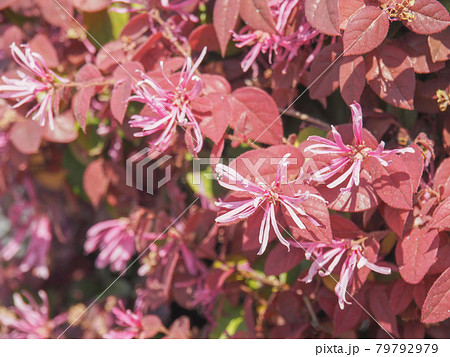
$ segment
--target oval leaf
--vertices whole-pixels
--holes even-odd
[[[231,36],[231,31],[235,29],[239,16],[240,0],[217,0],[215,3],[213,13],[213,24],[219,43],[222,56],[225,56],[226,49]]]
[[[321,32],[333,36],[340,35],[340,22],[339,5],[339,1],[335,0],[305,0],[305,14],[308,21],[312,26]]]
[[[276,29],[272,13],[269,7],[267,0],[245,0],[240,2],[240,14],[242,18],[246,23],[250,27],[255,30],[260,30],[271,34],[276,32]]]
[[[422,323],[436,323],[444,320],[450,317],[450,267],[444,271],[441,275],[434,283],[428,293],[425,300],[422,310],[422,314],[421,319]]]
[[[369,52],[377,47],[382,43],[386,36],[389,28],[389,16],[378,7],[372,6],[367,6],[362,8],[352,15],[346,27],[343,38],[344,48],[344,55],[352,55],[363,54]]]
[[[407,27],[414,32],[421,34],[431,34],[439,32],[445,29],[450,23],[450,17],[448,12],[444,6],[435,0],[415,0],[414,5],[410,9],[415,18],[411,22],[406,23]]]

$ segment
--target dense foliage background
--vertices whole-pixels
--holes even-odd
[[[20,0],[0,0],[0,336],[6,338],[366,338],[447,338],[449,329],[450,133],[450,39],[448,2],[431,0]],[[136,163],[158,162],[139,176]],[[125,164],[133,155],[141,156],[131,167]],[[168,183],[156,188],[169,175]]]

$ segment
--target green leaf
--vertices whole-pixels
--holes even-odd
[[[107,10],[91,13],[83,13],[84,24],[87,30],[92,36],[88,36],[89,39],[94,46],[99,49],[101,44],[102,45],[113,40],[114,39],[113,34],[112,24],[109,16]]]
[[[127,23],[128,23],[129,19],[129,13],[120,13],[113,11],[112,11],[108,13],[110,19],[112,30],[112,34],[114,39],[116,40],[119,38],[120,34]]]

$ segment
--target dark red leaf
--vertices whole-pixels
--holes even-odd
[[[428,293],[422,308],[422,314],[421,319],[422,323],[436,323],[444,320],[450,317],[450,267],[445,270],[434,283]]]
[[[326,97],[339,87],[339,69],[342,58],[338,58],[342,53],[342,43],[336,43],[331,45],[327,46],[322,49],[314,60],[311,66],[310,81],[310,87],[309,91],[311,99],[318,99]]]
[[[84,189],[92,204],[96,208],[98,208],[99,204],[102,199],[107,193],[110,182],[110,178],[105,168],[105,164],[102,158],[97,160],[92,161],[87,167],[84,173],[83,178],[83,185]]]
[[[450,197],[446,199],[437,207],[437,208],[433,214],[433,216],[432,220],[430,224],[430,228],[436,228],[440,230],[450,230]]]
[[[439,246],[435,262],[434,263],[429,270],[427,274],[439,274],[441,273],[450,266],[450,234],[447,232],[439,232]]]
[[[230,125],[234,131],[234,135],[246,140],[250,139],[256,141],[267,144],[275,145],[282,143],[283,131],[282,123],[277,106],[273,99],[264,91],[258,88],[250,87],[244,87],[236,90],[232,93],[231,102],[231,114]]]
[[[86,124],[87,114],[90,107],[90,102],[95,93],[95,87],[83,87],[78,91],[74,97],[73,104],[72,104],[74,115],[76,119],[80,125],[81,129],[85,132],[86,130]]]
[[[413,65],[406,52],[397,47],[391,46],[385,46],[375,50],[368,54],[365,59],[367,72],[366,77],[368,84],[379,97],[388,103],[401,108],[410,110],[414,109],[413,101],[415,85],[415,77]]]
[[[382,43],[386,36],[389,28],[389,17],[386,12],[382,11],[379,7],[371,6],[365,6],[351,16],[345,30],[343,38],[344,48],[345,55],[354,55],[363,54],[369,52],[377,47]]]
[[[389,299],[389,303],[392,309],[393,313],[397,315],[404,311],[409,305],[413,299],[413,293],[414,287],[403,280],[399,279],[400,280],[395,281],[392,288]]]
[[[149,30],[149,25],[150,25],[147,13],[142,13],[132,17],[128,23],[124,27],[121,32],[120,36],[121,40],[125,42],[131,40],[136,40],[140,37],[145,34],[145,32]]]
[[[353,303],[350,305],[346,305],[343,310],[337,305],[336,305],[333,316],[333,335],[337,336],[357,328],[360,322],[363,312],[362,308],[352,299],[349,299]],[[359,302],[358,296],[354,296],[355,300]]]
[[[239,16],[240,4],[240,0],[217,0],[215,3],[213,13],[213,23],[214,27],[220,46],[222,56],[225,56],[226,49],[231,36],[231,30],[235,30]]]
[[[264,273],[267,275],[275,275],[277,276],[292,269],[300,263],[304,258],[304,251],[301,249],[293,248],[288,252],[285,246],[278,244],[270,251],[267,257],[264,268]]]
[[[275,24],[272,13],[269,7],[267,0],[246,0],[240,2],[240,15],[242,19],[246,22],[246,24],[255,30],[260,30],[269,33],[275,33],[276,31]]]
[[[435,72],[445,67],[445,63],[437,63],[433,62],[430,52],[427,37],[428,36],[415,34],[410,32],[403,37],[396,41],[395,44],[399,46],[406,51],[411,60],[414,67],[414,71],[417,73],[430,73]]]
[[[340,28],[339,1],[335,0],[305,0],[305,14],[308,21],[311,25],[321,32],[331,36],[340,35]]]
[[[410,9],[415,18],[411,22],[407,22],[406,25],[410,30],[420,34],[431,34],[439,32],[445,29],[450,23],[450,17],[445,7],[436,0],[415,0],[414,5]]]
[[[395,253],[397,264],[399,267],[399,272],[405,282],[412,284],[416,284],[421,281],[432,265],[434,263],[438,248],[439,242],[439,238],[437,232],[434,230],[428,231],[424,228],[413,228],[410,233],[403,237],[397,244]]]
[[[114,118],[122,125],[127,108],[128,104],[128,99],[131,93],[131,79],[123,79],[115,84],[112,90],[110,104],[111,112]]]
[[[421,323],[418,321],[409,321],[405,323],[403,335],[402,337],[405,339],[423,339],[425,336],[425,326]]]
[[[345,102],[349,105],[355,101],[359,102],[365,85],[365,76],[366,70],[363,56],[348,56],[344,57],[340,65],[339,72],[339,83],[341,94]]]
[[[24,119],[26,120],[15,122],[9,132],[9,139],[16,149],[25,154],[33,154],[38,152],[41,142],[42,135],[41,128],[38,122],[31,120]]]
[[[396,318],[391,306],[387,304],[388,296],[383,287],[379,286],[375,286],[370,290],[369,297],[370,308],[373,315],[378,324],[382,326],[382,328],[394,336],[398,336],[398,330]]]
[[[111,4],[111,0],[73,0],[73,3],[76,8],[82,11],[87,12],[97,12],[103,10],[104,10]]]

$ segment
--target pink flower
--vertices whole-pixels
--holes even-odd
[[[96,260],[96,266],[101,269],[106,267],[109,264],[112,271],[123,271],[126,267],[127,262],[129,261],[135,252],[135,233],[130,226],[128,217],[100,222],[96,224],[89,229],[87,233],[87,239],[85,243],[84,248],[87,253],[91,253],[98,248],[101,251]]]
[[[135,313],[128,309],[126,311],[122,301],[118,302],[119,307],[113,307],[112,312],[115,316],[117,325],[124,327],[126,328],[121,331],[111,331],[104,335],[104,338],[117,339],[131,339],[137,336],[142,329],[143,329],[142,322],[143,315],[141,311]]]
[[[12,108],[19,107],[36,99],[39,102],[28,111],[27,116],[33,113],[32,120],[39,120],[43,127],[48,120],[50,128],[54,130],[53,111],[53,99],[55,90],[54,83],[56,79],[66,84],[68,80],[58,76],[48,68],[42,56],[32,51],[28,45],[21,45],[24,49],[23,53],[13,42],[11,48],[13,59],[22,67],[27,71],[27,74],[17,69],[17,74],[20,79],[12,79],[2,76],[3,84],[0,85],[0,98],[15,99],[18,101]]]
[[[312,40],[318,36],[319,32],[310,26],[310,25],[302,15],[302,20],[294,32],[289,28],[288,21],[291,19],[294,12],[299,6],[300,0],[290,0],[286,1],[270,0],[269,4],[276,27],[276,33],[272,34],[259,30],[253,30],[249,26],[245,26],[237,33],[233,32],[233,40],[237,42],[236,47],[241,48],[247,46],[253,46],[244,58],[240,65],[245,73],[255,61],[259,53],[268,53],[269,57],[269,63],[271,63],[275,54],[277,63],[286,62],[283,73],[286,71],[287,65],[290,62],[297,56],[299,50],[302,46],[310,44]],[[322,35],[319,44],[324,40]],[[321,44],[317,48],[317,52],[320,50]],[[306,66],[312,61],[308,59]]]
[[[154,115],[134,115],[130,123],[131,127],[141,128],[143,131],[134,135],[140,137],[154,134],[159,132],[157,138],[153,139],[151,143],[152,148],[162,152],[167,149],[178,126],[182,127],[189,136],[193,139],[194,153],[198,153],[201,149],[203,145],[203,140],[199,125],[192,112],[190,106],[192,100],[199,96],[203,88],[203,82],[199,77],[194,74],[206,54],[206,49],[205,47],[198,59],[192,66],[192,58],[187,58],[183,67],[179,74],[178,83],[174,83],[171,79],[164,74],[163,65],[161,61],[161,69],[167,84],[162,86],[144,73],[140,73],[143,79],[134,88],[135,95],[129,98],[130,101],[136,101],[146,104],[153,111]]]
[[[338,283],[335,288],[335,294],[337,295],[340,308],[344,310],[344,303],[352,304],[346,300],[347,287],[351,284],[356,268],[360,269],[364,266],[377,273],[387,275],[391,274],[391,269],[386,267],[381,267],[369,262],[362,254],[362,246],[355,241],[347,240],[333,240],[331,245],[327,244],[312,242],[304,242],[297,244],[307,251],[305,256],[308,261],[314,255],[314,261],[310,267],[307,276],[300,280],[307,283],[311,282],[313,278],[317,273],[322,277],[330,275],[335,269],[342,259],[344,259],[340,273],[340,278]],[[328,268],[324,267],[328,264]],[[322,268],[325,272],[321,271]]]
[[[155,6],[157,1],[161,8],[165,10],[177,12],[183,19],[189,20],[196,23],[198,19],[195,15],[187,13],[184,9],[188,7],[194,6],[199,0],[114,0],[112,5],[123,5],[118,7],[112,7],[111,10],[120,13],[130,12],[147,11],[151,11]]]
[[[327,184],[327,188],[335,188],[341,184],[350,177],[346,187],[341,189],[342,192],[350,192],[353,186],[359,186],[361,168],[366,158],[372,157],[378,161],[382,166],[388,166],[390,162],[385,160],[386,156],[394,154],[414,153],[414,149],[410,147],[400,149],[388,150],[384,150],[385,143],[382,141],[376,149],[369,147],[363,140],[363,119],[361,107],[358,103],[354,102],[351,106],[353,125],[353,133],[354,139],[351,145],[344,144],[341,134],[332,125],[332,133],[334,141],[317,136],[311,136],[307,139],[318,143],[306,147],[304,151],[319,155],[335,155],[336,157],[331,160],[329,164],[318,171],[315,175],[315,179],[325,181],[333,177],[339,176],[335,180]]]
[[[53,330],[67,320],[67,314],[65,313],[59,315],[52,319],[49,318],[49,304],[47,295],[42,289],[38,293],[42,301],[42,305],[39,305],[29,293],[25,291],[22,292],[23,296],[29,301],[26,303],[21,295],[17,293],[13,294],[14,307],[9,308],[13,312],[18,316],[13,316],[9,314],[0,314],[0,322],[13,331],[3,336],[7,338],[30,339],[52,338]]]
[[[247,218],[254,214],[260,208],[264,209],[264,213],[259,233],[259,242],[261,245],[258,255],[262,255],[268,245],[270,230],[272,228],[280,242],[289,249],[290,244],[282,235],[279,229],[279,224],[276,218],[276,210],[281,205],[288,213],[298,228],[303,229],[307,229],[299,217],[306,218],[316,226],[320,225],[302,209],[301,204],[307,200],[312,196],[324,200],[319,196],[311,194],[307,191],[294,193],[288,182],[287,175],[288,158],[291,154],[287,154],[279,161],[275,179],[270,185],[260,182],[256,184],[248,180],[243,177],[233,169],[222,164],[217,164],[216,167],[217,178],[220,185],[228,189],[239,192],[244,196],[242,200],[228,201],[220,201],[215,204],[219,207],[229,211],[220,215],[216,218],[216,222],[220,224],[231,224]]]
[[[8,212],[10,221],[14,231],[13,239],[9,241],[7,245],[0,251],[0,259],[8,261],[18,254],[26,238],[30,236],[27,252],[19,267],[22,272],[27,272],[32,269],[34,275],[43,279],[47,279],[49,275],[49,270],[47,264],[47,258],[50,248],[52,236],[50,221],[48,217],[42,214],[37,213],[32,203],[23,201],[19,201],[12,205]]]
[[[129,309],[125,310],[122,300],[118,302],[119,307],[114,307],[112,311],[116,319],[116,324],[125,328],[124,330],[118,331],[113,330],[104,335],[104,338],[113,339],[123,339],[142,338],[140,339],[152,338],[160,332],[167,332],[159,317],[155,315],[147,315],[143,316],[143,313],[139,310],[134,312]]]

